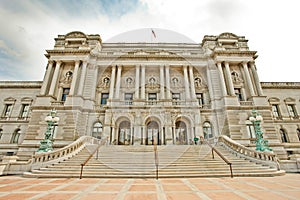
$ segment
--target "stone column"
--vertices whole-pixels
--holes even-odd
[[[135,99],[139,99],[139,84],[140,80],[139,82],[140,74],[140,65],[136,65],[136,72],[135,87]]]
[[[169,69],[170,69],[169,65],[165,65],[166,80],[166,97],[167,99],[171,99],[170,82],[170,74]]]
[[[191,89],[191,97],[192,99],[196,99],[195,86],[194,81],[193,66],[189,66],[189,74]]]
[[[186,100],[190,99],[190,94],[189,83],[187,71],[187,66],[183,66],[184,78],[184,83],[186,95]]]
[[[223,72],[222,65],[219,61],[217,64],[220,77],[221,87],[223,96],[227,96],[228,95],[225,82],[224,76]]]
[[[97,82],[98,76],[98,66],[94,66],[95,69],[93,70],[95,71],[93,79],[92,89],[91,92],[92,90],[91,95],[91,99],[94,100],[96,96],[96,90],[97,84],[98,80]]]
[[[145,67],[143,64],[141,67],[141,99],[145,99]]]
[[[258,94],[259,96],[263,96],[263,91],[261,87],[261,83],[260,83],[256,68],[255,69],[255,65],[254,62],[250,62],[250,65],[251,69],[254,79],[255,85],[257,89]]]
[[[230,63],[226,62],[225,63],[226,77],[228,81],[229,87],[229,92],[231,96],[235,96],[234,88],[231,75],[230,71],[229,64]]]
[[[49,60],[46,72],[43,83],[42,85],[40,94],[43,95],[47,94],[46,93],[47,87],[49,83],[49,80],[51,72],[53,67],[53,63],[55,63],[51,60]]]
[[[70,92],[69,94],[70,96],[74,95],[76,86],[76,83],[78,78],[77,75],[78,77],[78,72],[80,61],[75,61],[75,64],[73,76],[71,84]]]
[[[53,96],[54,94],[55,89],[59,73],[60,67],[62,63],[61,61],[57,61],[56,64],[55,69],[52,80],[49,92],[50,93],[48,94]]]
[[[176,142],[176,128],[174,124],[172,128],[172,133],[173,143],[175,146]]]
[[[245,76],[247,83],[247,84],[249,88],[250,94],[251,96],[255,96],[255,94],[252,83],[248,68],[247,62],[243,62],[243,65]]]
[[[114,90],[115,78],[116,66],[112,66],[112,71],[110,81],[110,86],[109,95],[109,99],[113,99],[114,94]]]
[[[164,82],[164,67],[162,64],[160,67],[160,93],[161,99],[165,99],[164,86],[165,85]]]
[[[81,74],[79,85],[78,91],[78,95],[81,96],[83,95],[83,91],[85,79],[86,73],[87,63],[85,60],[82,65],[82,69]]]
[[[115,98],[118,99],[119,99],[120,89],[121,80],[121,76],[122,66],[118,66],[117,71],[116,87]]]

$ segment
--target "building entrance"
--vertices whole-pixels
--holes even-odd
[[[151,121],[147,124],[146,139],[146,145],[154,145],[155,143],[159,145],[161,145],[161,134],[159,130],[159,126],[157,122],[153,121]]]
[[[124,121],[120,123],[118,131],[118,144],[121,145],[129,145],[131,142],[131,133],[130,122],[126,121]]]

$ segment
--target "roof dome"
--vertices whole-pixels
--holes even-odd
[[[177,32],[165,29],[153,28],[144,28],[142,29],[137,29],[125,32],[117,35],[105,41],[105,42],[110,43],[140,43],[138,42],[145,43],[196,43],[191,39],[182,34],[178,33]]]

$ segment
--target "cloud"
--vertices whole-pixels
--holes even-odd
[[[21,54],[8,46],[7,45],[3,40],[0,40],[0,52],[10,57],[19,57],[20,55]]]
[[[300,44],[296,37],[300,33],[297,27],[299,16],[297,0],[291,0],[287,3],[281,0],[256,0],[249,1],[235,0],[203,0],[199,1],[189,0],[182,1],[166,0],[93,0],[86,1],[80,0],[45,0],[41,1],[35,0],[20,1],[14,0],[1,0],[0,5],[0,23],[1,27],[0,32],[0,65],[1,79],[5,79],[22,80],[42,80],[48,60],[43,55],[46,49],[52,49],[54,45],[54,38],[58,35],[78,30],[88,34],[100,34],[104,41],[120,33],[140,28],[156,28],[169,29],[183,34],[195,41],[200,43],[204,35],[217,35],[223,32],[232,32],[238,35],[246,36],[249,41],[250,49],[258,51],[259,57],[256,62],[262,81],[298,81],[299,79],[296,73],[284,75],[285,71],[292,71],[295,65],[294,58],[298,57],[297,48]],[[284,67],[284,72],[280,69]]]

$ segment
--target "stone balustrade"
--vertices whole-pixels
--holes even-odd
[[[100,144],[100,140],[90,136],[83,136],[78,139],[72,143],[63,148],[49,152],[45,152],[37,153],[32,157],[32,162],[31,169],[37,169],[50,164],[58,162],[67,158],[71,157],[76,154],[85,147],[86,144]]]
[[[269,165],[271,167],[278,168],[276,169],[280,170],[280,166],[278,162],[278,159],[274,153],[272,152],[267,151],[263,152],[257,151],[246,147],[236,142],[228,137],[224,135],[220,135],[218,139],[218,142],[222,143],[227,148],[232,151],[232,152],[237,154],[237,155],[245,158],[258,163],[261,163]]]

